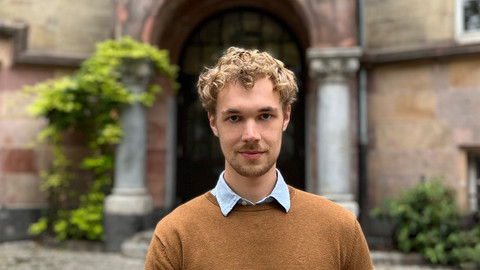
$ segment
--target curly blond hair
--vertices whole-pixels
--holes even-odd
[[[285,68],[282,62],[274,58],[266,52],[260,52],[257,50],[250,50],[234,47],[230,47],[219,60],[215,67],[211,68],[207,68],[200,74],[197,86],[200,100],[205,110],[215,116],[218,93],[224,88],[231,83],[240,83],[247,89],[253,89],[256,80],[267,77],[273,82],[273,91],[278,91],[280,96],[280,100],[284,110],[296,100],[296,95],[298,91],[298,87],[295,80],[295,76],[293,72]]]

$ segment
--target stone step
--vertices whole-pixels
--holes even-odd
[[[145,259],[147,254],[148,250],[153,234],[154,230],[143,231],[136,234],[121,244],[121,253],[125,256],[135,258]]]

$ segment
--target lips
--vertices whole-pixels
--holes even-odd
[[[248,150],[246,151],[239,151],[240,154],[247,159],[257,159],[261,157],[264,153],[263,151],[254,151]]]

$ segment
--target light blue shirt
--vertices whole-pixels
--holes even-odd
[[[224,171],[220,174],[219,179],[216,186],[211,192],[216,198],[222,213],[225,217],[229,214],[236,204],[247,205],[264,204],[269,203],[275,200],[284,208],[287,213],[290,209],[290,195],[288,187],[281,174],[277,169],[277,180],[274,188],[271,194],[259,201],[255,203],[243,198],[237,194],[229,187],[225,181],[224,176]]]

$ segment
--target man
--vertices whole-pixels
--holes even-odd
[[[366,241],[356,218],[344,208],[321,197],[298,190],[286,184],[281,174],[276,168],[276,161],[280,152],[283,131],[287,128],[291,113],[291,105],[294,101],[298,90],[293,73],[285,68],[283,64],[266,53],[232,47],[222,56],[216,66],[201,73],[197,87],[201,102],[207,112],[211,129],[218,138],[225,158],[225,168],[214,189],[180,206],[158,223],[152,239],[146,261],[145,269],[363,269],[373,269]]]

